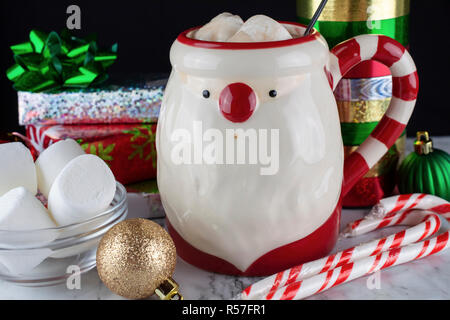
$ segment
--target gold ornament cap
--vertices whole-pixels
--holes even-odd
[[[430,153],[433,152],[433,146],[432,141],[429,136],[429,133],[426,131],[418,131],[416,134],[416,139],[414,143],[414,149],[417,154],[421,155],[425,155]]]
[[[121,296],[132,299],[144,299],[156,293],[162,299],[182,299],[182,295],[178,293],[178,284],[171,278],[174,272],[176,261],[176,249],[173,241],[169,234],[159,225],[147,219],[138,218],[123,221],[117,224],[106,233],[101,240],[97,252],[97,268],[100,279],[113,292]]]
[[[155,294],[162,300],[184,300],[183,296],[179,293],[179,285],[171,278],[170,278],[166,280],[155,290]]]

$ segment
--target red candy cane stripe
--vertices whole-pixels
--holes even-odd
[[[286,290],[283,292],[281,297],[280,300],[291,300],[293,299],[300,288],[302,281],[298,281],[286,287]]]
[[[391,38],[387,37],[378,37],[377,49],[375,53],[372,57],[373,59],[384,63],[388,67],[392,67],[392,65],[400,60],[403,56],[405,52],[405,48],[402,46],[398,46],[398,42]]]
[[[339,68],[339,75],[333,75],[333,79],[336,79],[336,85],[342,76],[354,66],[360,62],[361,62],[360,47],[359,42],[355,39],[350,39],[337,46],[332,50],[332,54],[333,54],[337,57]]]
[[[392,80],[393,82],[393,90],[392,95],[397,98],[407,101],[411,101],[416,100],[418,92],[418,87],[419,81],[417,71],[410,74],[400,77],[393,76]]]
[[[377,244],[376,248],[372,253],[371,255],[377,255],[381,252],[383,251],[384,246],[386,242],[386,238],[382,238],[384,239],[380,239]]]
[[[330,269],[335,258],[335,255],[332,255],[328,257],[326,262],[325,265],[320,272],[321,273],[326,272]]]
[[[371,137],[382,143],[386,147],[386,151],[397,139],[396,137],[400,135],[404,130],[407,124],[403,124],[387,116],[381,119],[379,123],[376,127],[371,134]]]
[[[288,280],[286,282],[287,285],[296,281],[301,271],[302,267],[300,264],[300,266],[292,268],[289,274]]]
[[[318,293],[326,289],[330,282],[333,276],[334,272],[335,269],[328,271],[326,275],[326,279],[322,286],[318,289],[316,293]]]
[[[398,212],[403,209],[403,208],[406,204],[409,199],[411,198],[412,194],[406,194],[404,195],[399,195],[397,200],[396,201],[395,207],[392,209],[391,209],[389,213]]]
[[[439,214],[450,212],[450,203],[438,197],[422,194],[412,194],[391,197],[380,201],[366,218],[349,224],[343,236],[354,236],[369,232],[383,226],[402,225],[408,225],[412,227],[382,239],[372,241],[318,260],[306,263],[264,279],[247,288],[242,294],[242,298],[249,299],[296,299],[303,298],[364,275],[383,269],[440,252],[448,247],[449,231],[435,238],[421,242],[425,238],[437,233],[441,225]]]
[[[442,215],[449,221],[450,221],[450,204],[442,204],[430,209],[430,210],[438,213]]]
[[[283,272],[277,274],[273,285],[269,293],[266,298],[268,300],[272,299],[273,295],[276,291],[280,285],[281,281],[283,277]]]

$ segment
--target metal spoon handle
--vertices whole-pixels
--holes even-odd
[[[313,27],[317,21],[328,0],[322,0],[313,16],[304,33],[304,36],[306,36],[310,34]]]

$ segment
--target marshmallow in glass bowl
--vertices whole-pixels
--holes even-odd
[[[106,163],[98,156],[86,154],[74,140],[65,140],[55,144],[43,151],[35,165],[29,150],[20,143],[0,144],[0,180],[1,186],[6,192],[0,196],[0,279],[32,286],[54,284],[64,281],[68,265],[77,264],[84,273],[95,267],[95,254],[98,243],[104,233],[116,223],[124,220],[127,214],[126,190],[121,184],[116,182],[113,174]],[[36,193],[38,183],[40,192],[48,195],[48,210],[41,201],[42,197]]]
[[[38,187],[39,191],[48,199],[51,187],[56,178],[62,170],[70,161],[78,156],[85,154],[84,150],[81,147],[74,139],[65,139],[57,142],[51,145],[40,154],[35,163],[36,167]]]
[[[114,197],[116,189],[116,183],[114,175],[106,163],[96,155],[84,154],[73,159],[64,167],[55,180],[50,190],[48,201],[48,207],[58,225],[65,226],[81,222],[94,217],[104,211],[108,209]]]
[[[86,154],[76,141],[68,139],[54,144],[42,152],[35,163],[29,150],[21,143],[17,142],[0,144],[0,214],[0,230],[19,231],[26,231],[62,227],[83,222],[99,215],[109,208],[116,191],[116,182],[113,174],[108,166],[102,159],[95,155]],[[36,197],[37,189],[48,199],[48,211]],[[54,239],[54,232],[52,232],[48,239]],[[59,236],[67,236],[66,231]],[[90,230],[77,230],[76,232]],[[22,242],[27,240],[26,236]]]
[[[12,142],[10,143],[0,144],[0,196],[1,196],[13,189],[17,187],[25,187],[31,194],[35,195],[37,192],[37,185],[36,170],[32,155],[29,150],[21,142]]]
[[[41,202],[27,189],[23,187],[16,187],[0,197],[0,230],[9,231],[19,231],[16,233],[9,233],[9,236],[4,238],[0,236],[0,245],[3,247],[15,248],[25,246],[30,244],[39,245],[47,244],[56,239],[59,233],[55,230],[49,230],[49,232],[32,233],[27,231],[42,229],[47,229],[56,228],[56,224],[51,218],[47,210]]]
[[[109,167],[100,157],[90,154],[85,154],[72,159],[61,171],[55,180],[50,190],[48,201],[48,206],[51,213],[58,225],[63,226],[57,240],[63,241],[67,239],[79,237],[84,235],[95,234],[111,221],[111,204],[115,197],[117,185],[113,174]],[[82,253],[97,245],[99,239],[95,237],[78,244],[68,246],[54,250],[50,257],[53,258],[65,258],[77,255]]]

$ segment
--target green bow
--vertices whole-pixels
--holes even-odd
[[[57,32],[44,33],[36,30],[32,30],[29,37],[31,41],[11,46],[14,56],[15,64],[7,70],[6,74],[9,79],[14,82],[14,88],[19,91],[29,91],[33,92],[54,91],[63,88],[83,88],[101,83],[107,79],[106,68],[113,64],[117,57],[117,44],[113,45],[109,51],[99,51],[98,47],[93,36],[83,39],[72,36],[68,30],[64,30],[59,37]]]

